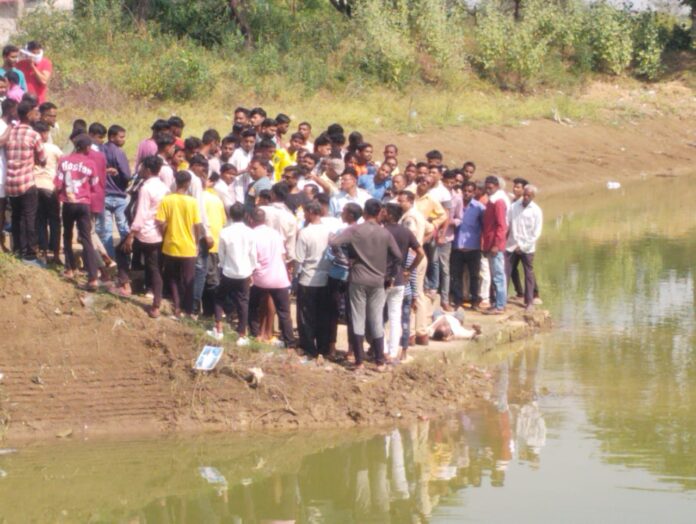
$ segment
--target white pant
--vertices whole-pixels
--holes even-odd
[[[488,260],[486,256],[482,254],[481,257],[480,273],[481,283],[479,294],[482,301],[486,301],[490,302],[490,293],[491,281],[490,266]]]
[[[386,303],[389,325],[389,336],[388,343],[385,348],[385,356],[392,358],[397,358],[399,353],[402,330],[401,315],[402,317],[402,306],[405,286],[393,286],[386,290]]]

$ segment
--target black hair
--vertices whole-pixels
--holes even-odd
[[[274,141],[270,139],[262,139],[261,141],[256,144],[256,149],[267,149],[271,148],[275,150],[276,149],[276,145]]]
[[[311,123],[307,121],[303,121],[298,124],[298,128],[302,126],[306,126],[312,129],[312,127]]]
[[[457,174],[455,170],[446,170],[443,174],[443,179],[452,179],[456,178]]]
[[[247,118],[249,118],[250,114],[250,110],[246,108],[239,106],[234,110],[234,114],[239,113],[244,113]]]
[[[343,210],[347,212],[356,223],[363,215],[363,210],[358,204],[353,202],[349,202],[344,206]]]
[[[426,157],[428,160],[432,160],[436,159],[440,160],[444,159],[442,153],[438,150],[432,150],[426,153]]]
[[[334,124],[329,125],[327,129],[327,134],[330,135],[336,134],[337,135],[343,135],[344,133],[344,129],[341,125],[337,123],[332,123]]]
[[[35,108],[35,104],[28,101],[23,101],[18,104],[17,109],[17,113],[20,120],[26,119],[29,113]]]
[[[247,128],[241,132],[241,138],[253,137],[255,138],[256,137],[256,133],[254,129],[252,128]]]
[[[290,123],[291,121],[290,117],[288,115],[281,113],[279,113],[276,117],[275,119],[278,124]]]
[[[16,46],[10,44],[3,47],[2,54],[3,58],[14,52],[19,52],[19,48]]]
[[[221,141],[221,145],[225,145],[229,143],[232,143],[237,144],[238,142],[238,138],[232,135],[226,135],[228,136],[223,137]]]
[[[120,133],[124,133],[127,131],[122,126],[114,124],[110,126],[107,132],[107,136],[110,138]]]
[[[208,180],[214,183],[220,180],[220,173],[219,173],[215,171],[208,176]]]
[[[52,102],[48,101],[39,105],[39,112],[42,114],[50,110],[57,109],[57,105]]]
[[[356,148],[357,151],[362,151],[369,147],[371,148],[373,147],[372,144],[371,144],[367,142],[364,142],[357,145]]]
[[[265,224],[265,214],[264,210],[258,207],[256,207],[250,211],[249,215],[250,219],[253,224]],[[263,193],[264,191],[260,192]]]
[[[387,203],[385,206],[386,214],[395,222],[399,221],[403,215],[403,211],[401,207],[397,204],[393,203]]]
[[[177,116],[171,116],[168,120],[169,126],[172,127],[184,128],[185,127],[185,123],[181,117]]]
[[[271,191],[267,189],[266,189],[259,191],[258,198],[265,200],[269,202],[272,200],[271,195]]]
[[[6,71],[5,76],[5,77],[8,81],[9,82],[13,84],[18,84],[20,83],[19,76],[17,72],[12,70]]]
[[[365,202],[364,208],[364,212],[365,216],[370,217],[374,217],[378,216],[381,211],[382,207],[382,203],[377,199],[371,198]]]
[[[267,174],[270,174],[273,170],[273,168],[271,164],[264,159],[260,157],[256,156],[254,156],[250,162],[250,163],[254,162],[257,163],[262,166],[265,170]]]
[[[191,166],[196,165],[201,165],[206,167],[207,169],[208,163],[208,162],[206,158],[201,154],[197,153],[193,155],[189,161],[189,165]]]
[[[315,140],[314,144],[315,148],[319,146],[331,145],[331,140],[327,134],[323,133],[322,134],[318,136]]]
[[[21,101],[25,101],[30,102],[32,103],[34,107],[38,107],[38,97],[33,94],[28,92],[24,92]]]
[[[348,175],[352,176],[357,180],[358,177],[357,172],[354,168],[348,167],[346,167],[340,176]]]
[[[409,190],[403,190],[399,191],[398,195],[401,196],[405,196],[412,205],[415,201],[415,196],[413,192]]]
[[[277,126],[277,121],[271,118],[265,118],[261,123],[261,127],[266,127]]]
[[[18,106],[18,102],[14,100],[7,98],[0,103],[0,108],[2,109],[2,113],[3,115],[7,115],[11,114],[14,109]]]
[[[357,146],[363,142],[363,137],[361,133],[357,131],[354,131],[349,134],[348,139],[349,145],[348,147],[349,151],[355,152]]]
[[[92,141],[87,134],[81,133],[74,138],[73,143],[76,151],[82,151],[89,150],[92,144]]]
[[[86,132],[87,130],[87,124],[85,120],[83,119],[75,119],[73,122],[72,127],[72,131],[78,130],[78,129]]]
[[[330,203],[331,198],[329,194],[327,193],[318,193],[314,198],[319,204],[324,205],[329,205]]]
[[[304,211],[305,215],[310,214],[318,215],[322,215],[322,208],[320,203],[316,201],[311,201],[304,205]]]
[[[529,184],[528,180],[527,180],[524,178],[518,177],[513,179],[513,185],[517,185],[520,184],[523,186],[525,186]]]
[[[229,216],[233,222],[239,222],[243,221],[245,214],[245,209],[243,204],[239,202],[236,202],[229,207]]]
[[[175,175],[176,188],[181,188],[187,184],[191,182],[191,174],[188,170],[178,171]]]
[[[495,185],[496,186],[500,186],[500,182],[498,178],[496,176],[492,176],[492,175],[486,177],[484,182],[485,184],[489,184],[490,183]]]
[[[107,130],[105,126],[102,124],[98,122],[94,122],[89,126],[88,131],[89,135],[104,136],[107,134]]]
[[[161,133],[155,138],[155,142],[159,151],[170,145],[175,143],[175,138],[171,133],[165,132],[166,133]]]
[[[220,174],[224,173],[228,171],[233,171],[237,172],[237,168],[232,164],[228,163],[223,163],[220,167]]]
[[[301,133],[297,132],[293,133],[292,133],[290,137],[290,140],[299,140],[304,141],[304,137]]]
[[[469,187],[473,187],[474,191],[476,190],[477,186],[478,185],[474,182],[470,180],[464,183],[462,187],[464,188]]]
[[[202,141],[197,137],[192,136],[187,138],[186,138],[184,142],[184,149],[188,151],[194,151],[202,146]]]
[[[154,175],[158,175],[164,162],[162,158],[156,155],[152,155],[144,158],[141,163],[142,166],[149,171]]]
[[[44,122],[40,121],[39,121],[32,123],[32,127],[36,132],[41,133],[49,132],[50,130],[50,126]]]
[[[277,201],[281,202],[285,202],[287,198],[289,191],[288,185],[284,182],[278,182],[271,187],[271,194],[275,197]]]
[[[307,153],[304,158],[309,158],[313,160],[315,165],[319,163],[320,159],[321,158],[317,155],[313,153]]]
[[[159,133],[164,131],[168,131],[170,127],[170,124],[168,120],[160,119],[158,119],[152,124],[151,129],[154,133]]]
[[[254,107],[256,108],[252,108],[249,112],[249,117],[251,117],[255,115],[259,115],[264,118],[268,117],[266,112],[263,108],[259,107]]]
[[[474,162],[472,161],[467,161],[463,164],[462,169],[466,170],[465,169],[470,166],[474,168],[474,170],[476,170],[476,166]]]
[[[33,40],[27,43],[26,47],[28,51],[32,52],[38,49],[43,49],[43,46],[39,41]]]
[[[203,133],[202,140],[202,145],[206,145],[210,144],[214,142],[220,142],[221,138],[219,132],[214,129],[208,129]]]
[[[346,140],[345,135],[341,134],[330,134],[329,137],[331,144],[334,145],[343,146],[346,142]]]

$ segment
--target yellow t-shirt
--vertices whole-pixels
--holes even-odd
[[[207,218],[209,231],[213,239],[213,246],[208,251],[212,253],[217,253],[219,244],[220,232],[225,225],[227,220],[226,214],[222,200],[217,195],[214,189],[210,188],[203,193],[203,197]]]
[[[285,149],[277,149],[272,158],[272,163],[274,167],[274,181],[279,182],[286,167],[296,164],[297,152],[291,154]]]
[[[197,201],[193,197],[176,193],[172,193],[165,196],[159,206],[156,216],[157,221],[166,223],[166,228],[163,240],[162,252],[168,256],[177,257],[197,257],[197,246],[194,225],[201,224],[201,219]]]

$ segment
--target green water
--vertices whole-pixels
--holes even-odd
[[[319,522],[696,522],[696,389],[694,256],[696,252],[696,177],[646,180],[615,192],[601,187],[543,205],[549,218],[537,259],[543,297],[557,324],[553,332],[526,343],[516,352],[497,352],[486,360],[500,367],[494,395],[479,409],[461,413],[447,420],[426,422],[378,433],[324,432],[132,442],[70,442],[57,446],[26,446],[13,455],[0,456],[0,522],[116,522],[141,523],[220,522],[242,523]]]

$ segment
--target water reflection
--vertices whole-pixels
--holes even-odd
[[[189,495],[164,497],[127,516],[126,521],[134,523],[220,522],[251,523],[305,522],[309,523],[330,522],[360,523],[367,522],[428,522],[440,501],[461,490],[485,486],[500,487],[505,485],[507,468],[514,458],[538,466],[542,449],[546,441],[546,425],[537,401],[538,350],[530,348],[516,355],[502,365],[496,384],[495,394],[482,409],[464,412],[445,421],[424,421],[358,442],[338,446],[304,457],[296,471],[275,473],[258,479],[245,478],[228,485],[224,469],[209,465],[199,468],[198,476],[208,484],[208,489]]]

